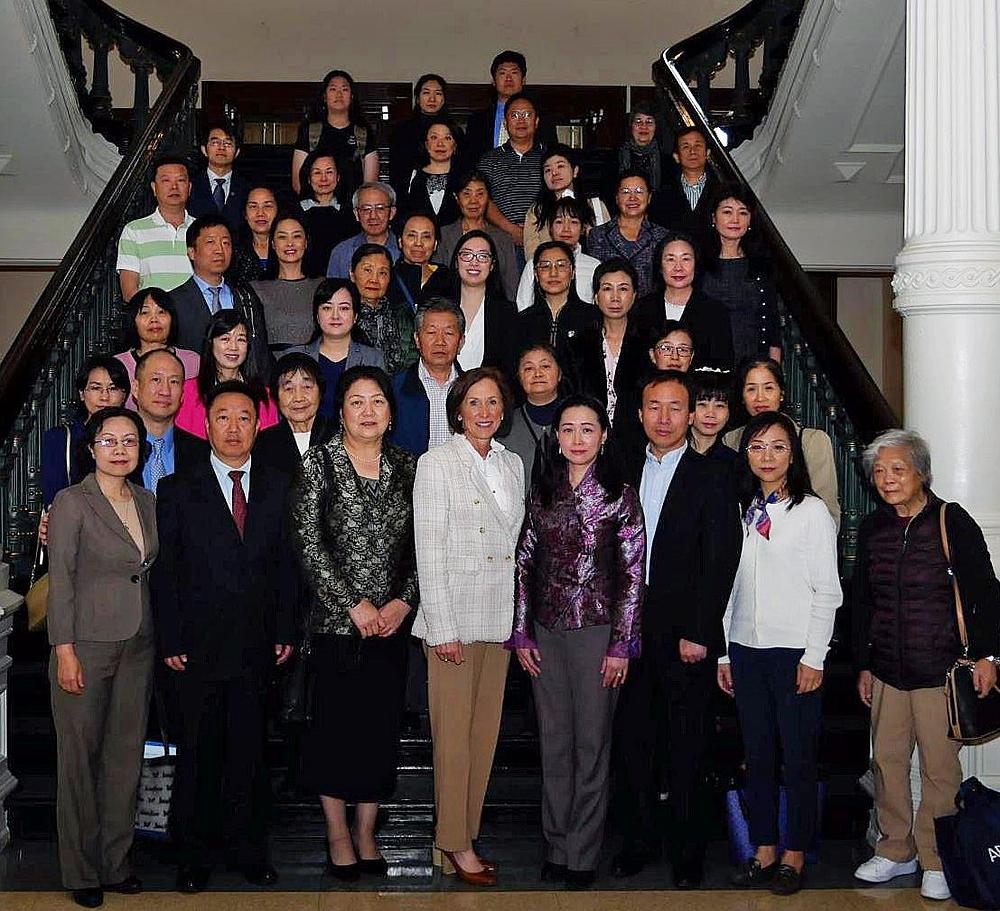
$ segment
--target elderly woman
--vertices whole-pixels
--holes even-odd
[[[255,186],[249,191],[244,208],[244,220],[233,231],[234,248],[230,267],[227,273],[229,284],[250,282],[264,277],[275,270],[274,259],[270,241],[270,232],[278,210],[277,198],[274,190],[266,186]]]
[[[525,489],[530,490],[533,471],[551,427],[560,399],[559,395],[562,372],[555,350],[546,343],[533,345],[522,351],[517,362],[516,374],[524,402],[514,409],[508,433],[503,438],[504,445],[521,458],[525,473]]]
[[[619,148],[617,162],[617,172],[636,171],[644,174],[653,193],[657,193],[665,181],[676,170],[669,154],[672,143],[669,137],[664,144],[657,135],[658,125],[655,105],[642,102],[637,102],[629,114],[629,136]]]
[[[446,294],[451,285],[451,274],[448,268],[431,261],[440,239],[440,232],[436,220],[429,210],[418,210],[410,213],[402,220],[399,235],[400,256],[394,267],[393,282],[389,293],[404,302],[413,314],[425,300]]]
[[[697,265],[696,245],[689,235],[673,232],[665,237],[654,253],[653,266],[653,290],[636,302],[634,314],[640,332],[646,335],[659,331],[664,322],[676,320],[687,326],[699,341],[699,349],[692,366],[731,370],[734,365],[733,343],[729,315],[724,305],[694,287]]]
[[[461,216],[451,223],[443,225],[434,261],[446,265],[451,262],[459,241],[467,232],[474,230],[483,231],[491,236],[497,253],[497,268],[504,294],[507,299],[514,300],[518,285],[520,271],[513,242],[509,235],[487,222],[486,214],[490,201],[487,179],[480,171],[471,171],[460,177],[455,185],[454,194]]]
[[[542,468],[532,488],[525,523],[517,548],[516,608],[512,635],[507,643],[531,678],[538,715],[543,781],[542,826],[548,848],[542,879],[564,879],[569,888],[586,888],[594,882],[600,854],[607,807],[611,728],[617,690],[625,681],[630,659],[640,656],[640,609],[645,573],[645,527],[637,491],[622,482],[612,455],[604,450],[610,425],[604,405],[591,397],[575,395],[564,400],[556,410]]]
[[[62,881],[78,905],[94,909],[102,904],[104,891],[134,894],[142,891],[142,882],[133,875],[129,859],[155,652],[147,573],[158,552],[154,495],[128,478],[141,473],[145,429],[137,414],[118,406],[98,409],[86,423],[85,437],[95,468],[83,481],[60,492],[53,503],[48,533],[49,557],[48,637],[52,648],[49,672],[53,717],[57,740],[57,824]]]
[[[277,217],[273,223],[270,235],[270,245],[278,264],[277,278],[258,280],[251,283],[264,308],[271,351],[277,351],[305,342],[312,331],[309,309],[315,291],[322,279],[307,277],[302,266],[308,246],[308,233],[305,216],[301,213],[291,212]]]
[[[419,459],[414,490],[414,521],[421,600],[412,634],[423,640],[428,658],[428,688],[434,764],[436,819],[434,862],[446,874],[456,873],[466,883],[482,886],[495,885],[497,872],[474,849],[499,729],[508,659],[502,644],[511,632],[514,609],[514,553],[524,513],[524,478],[521,460],[494,439],[512,405],[505,377],[494,368],[476,368],[460,376],[449,389],[446,407],[453,440],[429,450]]]
[[[181,407],[175,419],[175,425],[203,439],[207,438],[205,402],[211,389],[220,382],[231,380],[241,380],[260,392],[262,399],[259,411],[259,429],[263,430],[278,423],[279,413],[275,403],[266,390],[267,366],[262,360],[259,350],[250,344],[248,327],[240,311],[230,309],[219,311],[211,317],[202,351],[198,375],[185,381]]]
[[[350,279],[358,290],[362,302],[356,317],[357,325],[375,349],[380,351],[384,359],[386,372],[393,374],[415,362],[418,357],[413,336],[413,313],[405,302],[387,294],[393,281],[394,270],[391,255],[386,248],[378,244],[364,243],[351,256]]]
[[[948,719],[943,680],[948,669],[963,654],[952,582],[957,579],[968,636],[968,658],[975,660],[973,679],[977,692],[984,697],[997,682],[996,656],[1000,651],[1000,591],[982,531],[972,517],[957,503],[945,503],[932,492],[931,458],[926,442],[913,431],[891,430],[879,435],[863,453],[864,468],[883,504],[863,520],[858,537],[858,554],[853,580],[854,656],[859,671],[858,690],[863,703],[871,708],[875,802],[881,836],[872,858],[859,866],[854,876],[867,882],[882,883],[923,868],[921,896],[942,900],[950,897],[936,846],[934,818],[955,813],[955,796],[964,776],[958,757],[960,744],[947,738]],[[911,793],[911,759],[915,743],[920,753],[921,800],[914,819]],[[947,534],[948,550],[944,547],[943,530]]]
[[[336,389],[342,374],[350,367],[364,365],[385,368],[382,352],[358,340],[362,334],[357,327],[357,319],[362,307],[361,298],[356,285],[345,279],[332,278],[323,280],[316,289],[312,300],[313,328],[312,338],[306,345],[289,348],[286,353],[304,353],[315,360],[325,381],[319,409],[320,413],[333,421],[335,428],[339,419],[334,399]]]
[[[345,201],[349,198],[338,193],[339,173],[336,158],[327,151],[315,150],[304,159],[301,169],[300,206],[304,214],[309,243],[303,261],[302,267],[305,274],[311,277],[325,277],[330,256],[334,247],[357,232],[357,222]]]
[[[780,364],[767,358],[745,360],[738,372],[734,389],[741,395],[746,412],[752,417],[766,412],[779,411],[784,400],[785,382]],[[839,487],[831,439],[825,431],[817,428],[803,428],[796,425],[803,449],[813,491],[824,501],[834,521],[839,527],[840,519]],[[726,445],[738,451],[743,427],[725,433],[723,440]]]
[[[384,439],[396,411],[389,377],[378,367],[356,366],[345,372],[336,390],[342,433],[306,453],[291,498],[291,522],[313,601],[307,621],[316,676],[312,723],[304,745],[301,784],[319,793],[328,828],[328,872],[340,880],[357,879],[361,873],[383,875],[388,868],[374,837],[379,804],[394,794],[407,662],[407,618],[417,601],[412,505],[415,468],[413,457]],[[346,804],[356,804],[353,831],[347,825]]]
[[[836,611],[843,600],[837,564],[836,528],[821,500],[813,494],[797,428],[789,417],[773,411],[754,416],[743,432],[740,448],[740,501],[745,512],[743,544],[738,569],[723,621],[728,651],[718,662],[718,680],[721,690],[735,698],[749,774],[745,793],[750,840],[756,851],[732,882],[743,889],[768,884],[776,895],[792,895],[802,888],[806,851],[815,833],[817,793],[817,758],[822,706],[821,687]],[[778,855],[779,750],[787,801],[787,829],[783,854]]]
[[[114,355],[125,367],[128,377],[128,390],[134,380],[136,360],[149,351],[168,347],[183,364],[186,378],[196,375],[200,364],[198,352],[175,347],[178,330],[178,319],[175,305],[169,293],[157,287],[148,287],[135,294],[125,306],[123,313],[125,350]]]
[[[439,223],[449,223],[461,216],[455,197],[455,192],[460,176],[457,166],[460,131],[448,117],[435,117],[428,122],[421,139],[421,151],[401,191],[397,190],[399,214],[403,217],[415,211],[432,212]]]
[[[44,506],[50,506],[59,490],[83,480],[93,469],[93,461],[89,451],[84,444],[84,423],[102,408],[123,406],[130,386],[125,367],[118,359],[105,355],[95,355],[85,360],[75,378],[75,387],[79,403],[76,415],[66,424],[49,429],[42,435],[41,452],[41,480]]]

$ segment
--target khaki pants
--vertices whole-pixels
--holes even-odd
[[[879,826],[883,835],[876,848],[877,854],[895,862],[910,861],[916,852],[923,870],[941,871],[941,863],[937,852],[933,819],[956,813],[954,799],[963,778],[958,756],[961,745],[947,739],[947,710],[943,686],[904,691],[894,688],[875,678],[872,705],[873,767],[875,781],[875,802]],[[911,758],[915,744],[918,750],[921,780],[921,800],[914,819],[910,780]]]
[[[498,643],[473,643],[463,645],[464,661],[458,665],[438,659],[432,648],[425,646],[428,664],[428,689],[433,751],[435,798],[437,817],[435,844],[438,848],[451,852],[470,849],[472,841],[478,837],[482,809],[498,736],[509,655]]]

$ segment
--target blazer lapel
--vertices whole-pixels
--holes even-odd
[[[111,504],[100,489],[94,474],[90,474],[81,483],[91,507],[104,523],[118,538],[129,546],[133,552],[138,553],[138,548]]]
[[[660,512],[654,536],[654,541],[670,523],[676,524],[671,514],[679,508],[685,494],[685,483],[691,461],[691,450],[689,446],[680,459],[669,487]]]
[[[498,505],[491,489],[483,473],[476,464],[466,460],[464,463],[469,473],[473,485],[477,490],[501,528],[510,536],[509,519]],[[510,483],[507,477],[507,466],[502,458],[499,462],[500,471],[504,478],[504,483],[509,487]],[[468,445],[464,440],[456,439],[455,443],[464,446]]]
[[[136,491],[143,489],[133,484],[133,500],[136,503],[143,535],[145,551],[142,555],[144,567],[158,554],[158,541],[155,520],[155,500],[152,504],[136,495]]]
[[[227,501],[211,463],[207,461],[202,479],[202,484],[204,491],[204,502],[207,507],[214,509],[220,523],[226,534],[231,534],[236,541],[242,542],[234,521],[230,505]],[[247,528],[250,523],[250,512],[248,508]],[[253,485],[251,485],[251,493],[253,493]]]

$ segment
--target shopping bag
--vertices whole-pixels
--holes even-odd
[[[1000,909],[1000,793],[986,787],[973,777],[963,782],[955,799],[958,814],[935,819],[936,840],[944,874],[954,899],[962,906],[983,909]]]
[[[726,791],[726,813],[731,859],[734,866],[743,866],[755,853],[755,846],[751,844],[743,788],[735,787]],[[826,782],[819,782],[817,788],[817,804],[816,827],[812,842],[806,853],[806,863],[815,863],[818,859],[822,812],[826,789]],[[784,847],[787,822],[787,800],[785,787],[781,785],[779,793],[779,835],[778,850],[779,856]]]

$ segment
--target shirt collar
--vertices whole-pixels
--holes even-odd
[[[151,217],[152,221],[158,226],[164,226],[169,227],[173,230],[180,230],[180,228],[176,228],[166,220],[157,206]],[[181,227],[186,228],[193,222],[193,219],[185,209],[183,222]]]
[[[225,463],[212,451],[210,455],[210,461],[215,472],[220,481],[224,481],[232,484],[232,480],[229,476],[229,472],[236,470],[244,471],[244,478],[249,474],[251,468],[252,456],[248,456],[247,460],[241,465],[235,468]]]
[[[464,450],[473,464],[480,465],[483,461],[490,461],[495,457],[497,453],[504,451],[506,447],[495,439],[491,439],[490,450],[487,454],[485,460],[483,458],[464,434],[460,437],[464,443]]]
[[[228,173],[224,175],[217,174],[209,168],[206,169],[211,186],[214,190],[215,181],[222,180],[227,184],[230,182],[233,172],[232,168]]]
[[[660,469],[671,467],[675,467],[688,448],[688,443],[685,441],[683,445],[667,453],[659,460],[652,452],[651,445],[647,443],[645,465],[653,465]]]
[[[220,285],[216,286],[211,285],[199,276],[197,274],[193,274],[192,276],[197,286],[199,287],[203,294],[212,289],[217,287],[217,288],[221,289],[226,287],[226,283],[224,277]]]
[[[151,444],[158,439],[162,439],[164,443],[162,452],[168,454],[172,452],[174,447],[174,426],[172,423],[161,437],[157,437],[147,430],[146,439]]]
[[[689,188],[703,188],[707,180],[707,168],[698,180],[693,183],[688,183],[683,174],[683,173],[679,176],[683,185]]]
[[[433,382],[440,387],[442,385],[428,370],[422,358],[418,358],[418,377],[424,382]],[[446,384],[449,385],[457,378],[458,374],[454,363],[453,362]]]

